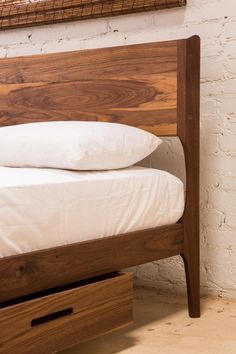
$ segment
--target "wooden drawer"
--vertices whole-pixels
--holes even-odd
[[[132,277],[131,273],[117,273],[115,274],[92,280],[88,283],[78,283],[71,288],[40,296],[13,304],[5,304],[0,310],[0,353],[9,354],[17,353],[18,354],[27,353],[42,354],[53,353],[76,344],[104,334],[132,323],[132,310],[133,290]]]

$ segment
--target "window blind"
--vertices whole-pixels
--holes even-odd
[[[163,9],[168,8],[182,6],[186,5],[186,0],[2,0],[0,3],[0,29],[14,28],[27,26],[48,24],[50,23],[85,19],[109,16],[119,15],[134,12]]]

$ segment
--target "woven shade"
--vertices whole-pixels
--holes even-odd
[[[0,29],[14,28],[27,26],[47,24],[51,23],[85,19],[125,14],[127,13],[161,9],[175,7],[183,6],[186,4],[186,0],[2,0],[0,3]]]

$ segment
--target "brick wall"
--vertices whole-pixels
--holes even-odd
[[[100,47],[121,45],[171,39],[182,38],[198,33],[202,39],[201,106],[201,230],[202,256],[202,291],[206,293],[236,297],[236,0],[188,0],[188,6],[185,8],[131,15],[73,23],[0,32],[0,56],[5,57]],[[145,265],[134,269],[139,283],[155,286],[159,289],[166,289],[181,291],[185,283],[182,263],[178,257]],[[179,164],[181,149],[175,141],[167,139],[163,147],[149,159],[147,163],[153,166],[163,168],[183,178],[183,164]]]

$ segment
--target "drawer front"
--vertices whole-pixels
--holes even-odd
[[[133,283],[131,273],[122,273],[107,279],[91,283],[83,286],[60,292],[11,306],[0,309],[0,353],[9,354],[15,353],[20,354],[33,354],[52,353],[104,334],[132,323]]]

